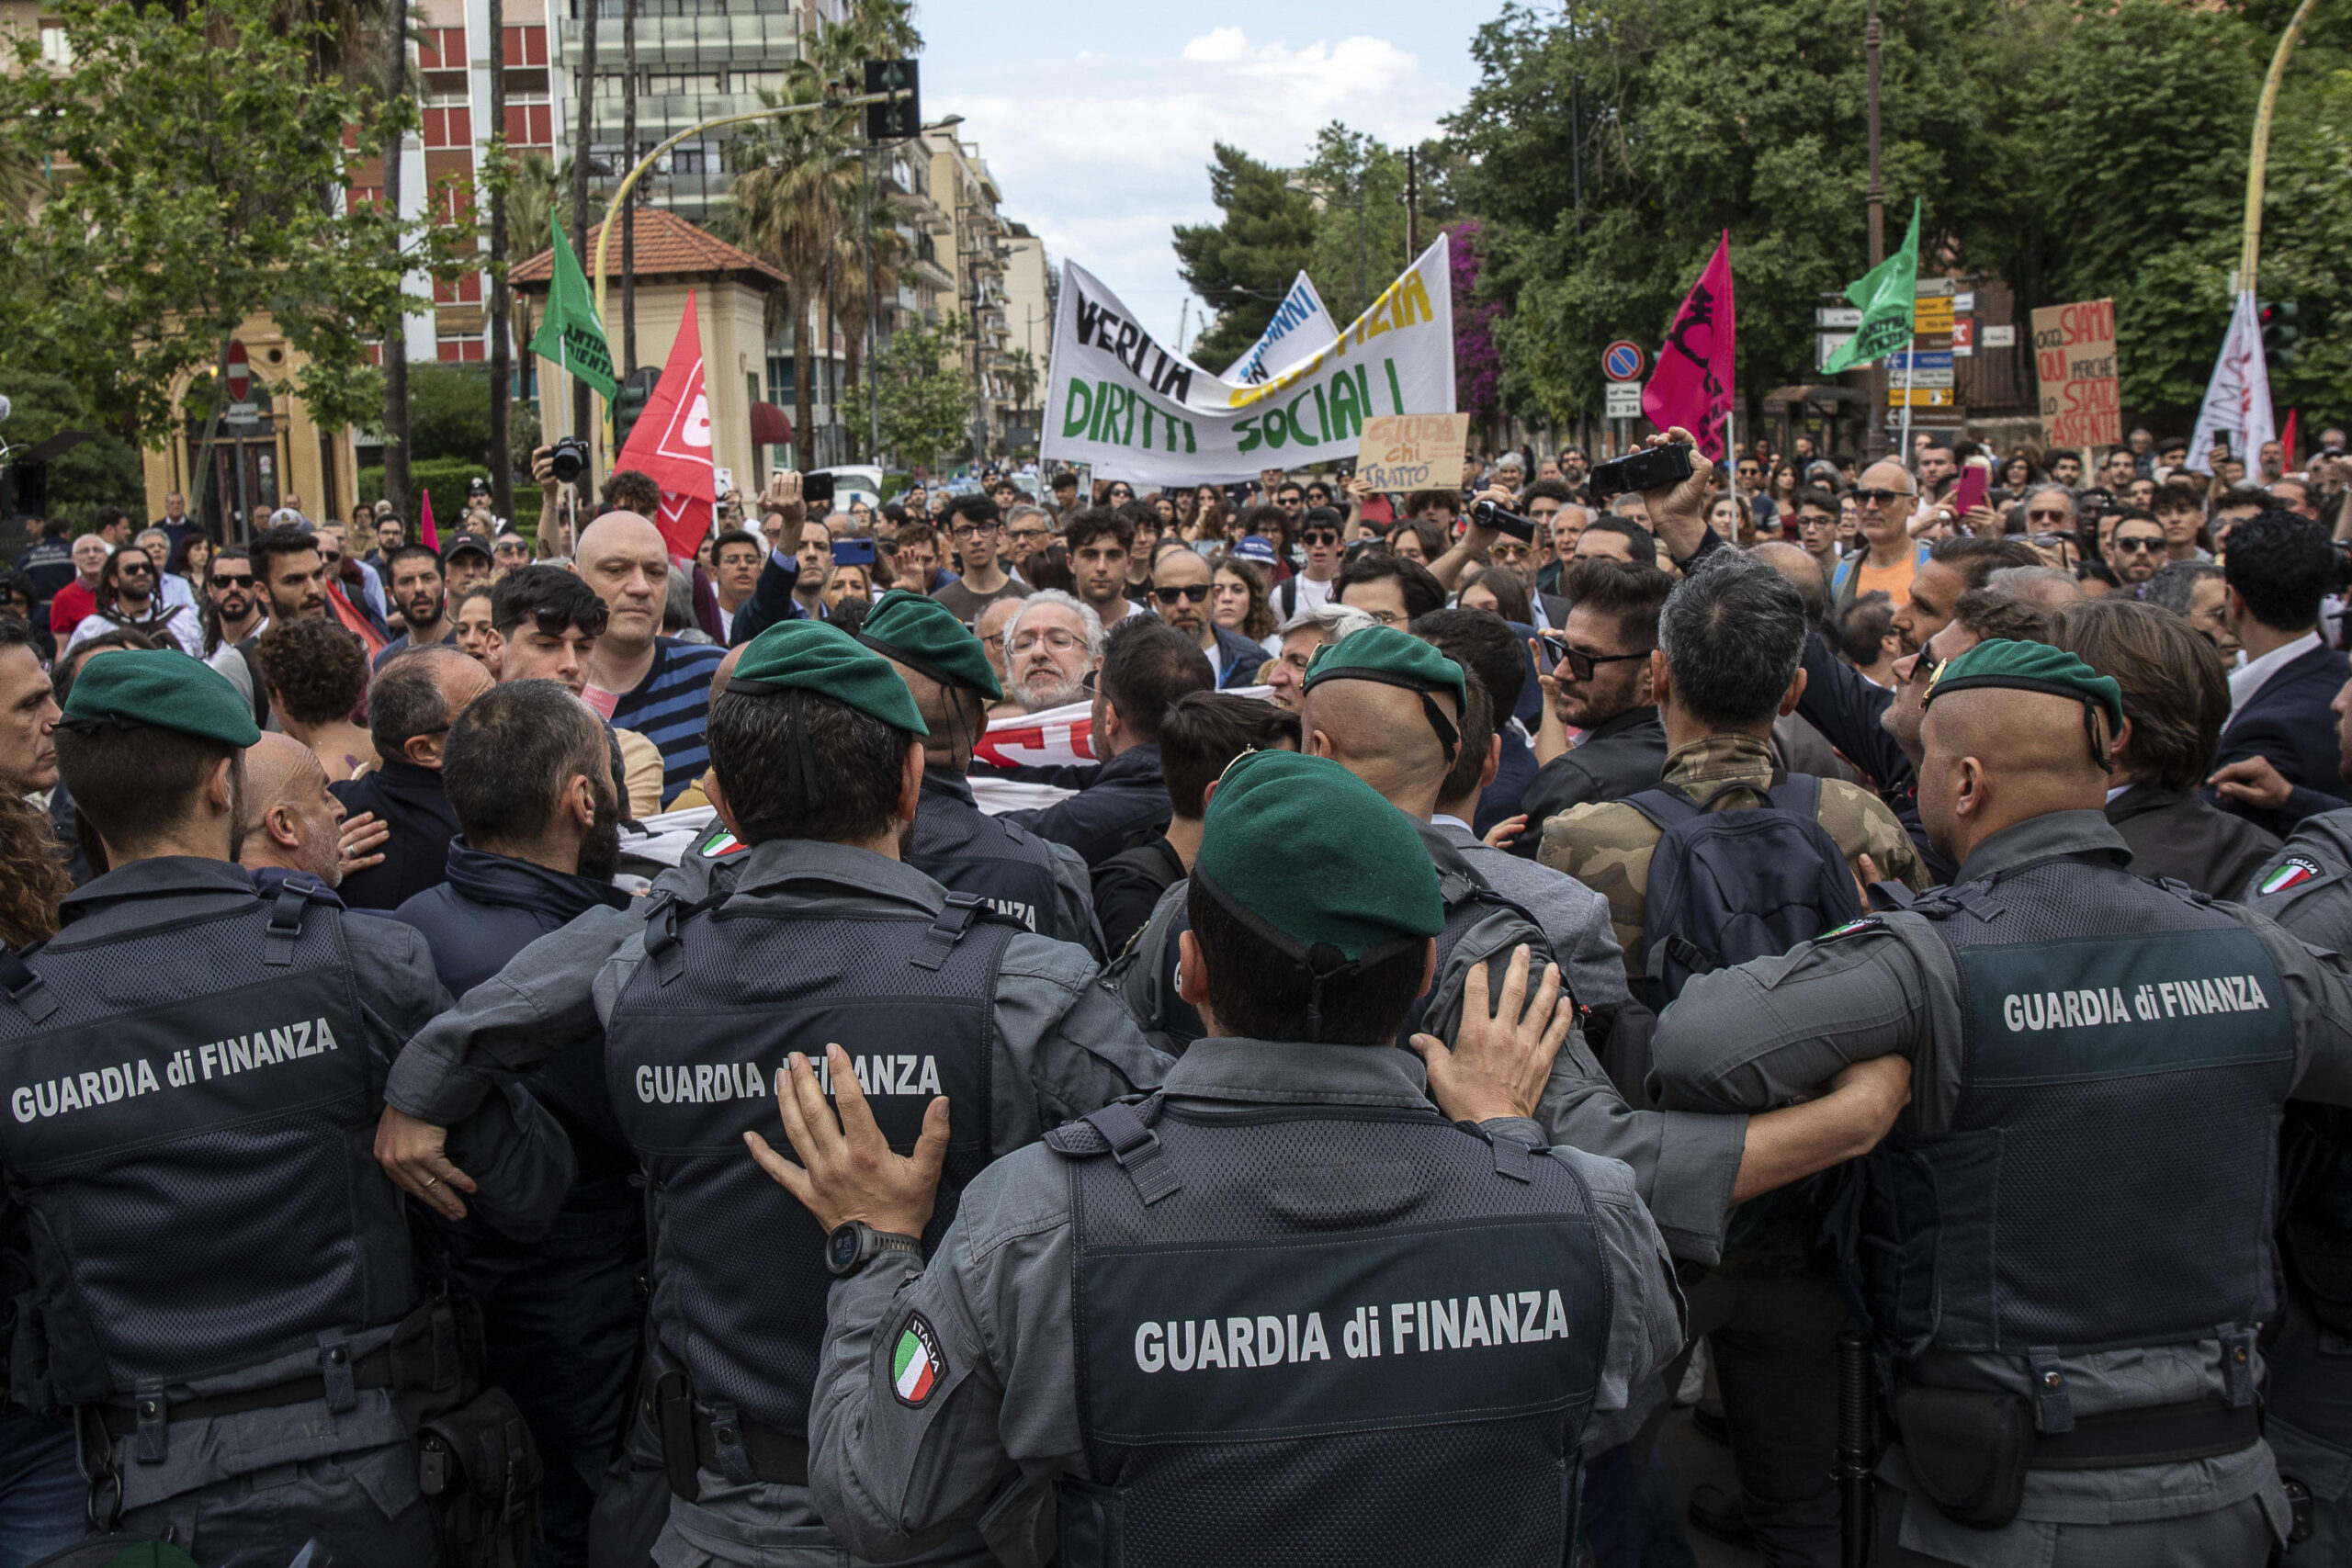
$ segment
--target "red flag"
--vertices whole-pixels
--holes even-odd
[[[2283,473],[2298,472],[2297,456],[2299,436],[2298,411],[2290,407],[2281,439],[2283,451]]]
[[[420,532],[420,541],[425,547],[439,552],[440,546],[430,502],[429,489],[422,492]]]
[[[683,320],[656,387],[614,467],[640,470],[654,479],[662,490],[661,515],[655,519],[674,558],[690,561],[709,530],[716,499],[711,431],[695,295],[690,291]]]
[[[1724,457],[1724,417],[1733,403],[1736,329],[1732,275],[1726,230],[1713,257],[1683,304],[1657,357],[1657,367],[1642,395],[1644,414],[1661,430],[1679,424],[1695,434],[1700,452],[1712,461]]]

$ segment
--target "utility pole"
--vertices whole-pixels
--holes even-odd
[[[384,383],[384,494],[404,523],[411,515],[405,293],[394,307],[382,344],[381,355]],[[398,105],[408,96],[406,56],[408,15],[406,0],[385,0],[383,31],[387,42],[386,93],[388,108]],[[405,131],[389,138],[384,150],[384,201],[398,224],[401,213]],[[240,450],[236,465],[242,481],[243,457]],[[234,530],[223,532],[226,538],[239,537]]]
[[[491,192],[489,237],[491,267],[488,328],[491,389],[490,463],[492,507],[501,518],[513,517],[511,408],[512,346],[509,341],[509,297],[505,276],[509,238],[505,197],[502,187]],[[505,107],[503,0],[488,0],[489,57],[490,61],[489,107],[492,134],[501,139],[501,157],[504,159]]]
[[[572,243],[576,254],[584,254],[587,248],[590,172],[593,142],[598,0],[581,0],[580,85],[572,186]],[[590,387],[575,377],[572,385],[572,434],[594,443]],[[598,262],[601,285],[602,257]]]
[[[865,457],[879,466],[878,402],[878,310],[872,242],[872,146],[861,143],[861,229],[866,297],[864,367],[869,419],[869,441]]]
[[[1418,157],[1417,149],[1408,148],[1407,207],[1408,233],[1408,238],[1407,265],[1419,254],[1418,220],[1418,186],[1417,172]]]
[[[637,157],[637,65],[635,27],[639,0],[623,0],[623,107],[625,158],[633,164]],[[623,379],[635,372],[638,364],[634,307],[634,233],[633,207],[624,207],[622,213],[622,273]]]
[[[1868,180],[1866,199],[1870,266],[1874,269],[1884,261],[1883,194],[1881,168],[1881,58],[1882,30],[1876,0],[1868,0],[1864,40],[1866,64],[1868,142]],[[1883,358],[1873,361],[1869,369],[1865,426],[1865,452],[1871,458],[1883,457],[1887,452],[1884,421],[1887,378]]]
[[[1580,232],[1582,204],[1581,132],[1582,127],[1581,93],[1584,80],[1580,74],[1572,78],[1570,122],[1571,137],[1572,199],[1576,226]]]

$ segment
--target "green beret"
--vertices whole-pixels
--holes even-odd
[[[856,641],[944,684],[974,688],[992,702],[1002,698],[1001,688],[978,638],[942,603],[926,595],[893,588],[876,602],[854,635]]]
[[[1317,649],[1311,659],[1302,690],[1310,690],[1326,680],[1363,680],[1396,686],[1420,693],[1423,710],[1450,763],[1456,754],[1460,739],[1458,725],[1435,704],[1431,694],[1449,691],[1456,700],[1455,716],[1466,714],[1466,682],[1460,666],[1430,643],[1394,627],[1375,625],[1357,631]]]
[[[771,626],[746,644],[726,689],[727,693],[763,695],[796,688],[826,696],[916,736],[930,734],[907,687],[890,663],[829,622],[794,618]]]
[[[2123,715],[2120,683],[2113,678],[2098,674],[2076,655],[2039,642],[2003,639],[1981,642],[1937,669],[1922,702],[1924,706],[1958,690],[2004,688],[2040,692],[2097,705],[2106,711],[2109,736],[2121,728]]]
[[[103,651],[86,660],[73,685],[60,722],[74,730],[161,728],[241,749],[254,745],[261,737],[249,704],[224,677],[203,661],[175,650],[115,649]]]
[[[1276,949],[1299,959],[1326,944],[1348,963],[1389,944],[1434,937],[1444,928],[1443,900],[1430,854],[1404,814],[1340,764],[1329,759],[1282,750],[1248,752],[1228,768],[1210,800],[1193,876]]]

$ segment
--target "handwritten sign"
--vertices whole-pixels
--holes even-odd
[[[1467,413],[1376,416],[1364,421],[1356,472],[1376,491],[1403,492],[1428,489],[1454,490],[1461,483],[1470,418]]]
[[[2045,445],[2051,448],[2081,448],[2111,446],[2121,440],[2113,300],[2103,299],[2037,309],[2032,313],[2033,340]]]

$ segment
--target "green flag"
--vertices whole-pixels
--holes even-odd
[[[1907,348],[1913,333],[1921,206],[1917,198],[1908,231],[1899,250],[1846,289],[1847,298],[1862,310],[1862,320],[1855,334],[1823,365],[1821,374],[1833,375]]]
[[[530,344],[531,351],[555,364],[598,391],[609,402],[618,390],[610,351],[587,280],[559,220],[552,218],[553,260],[549,296],[542,325]]]

